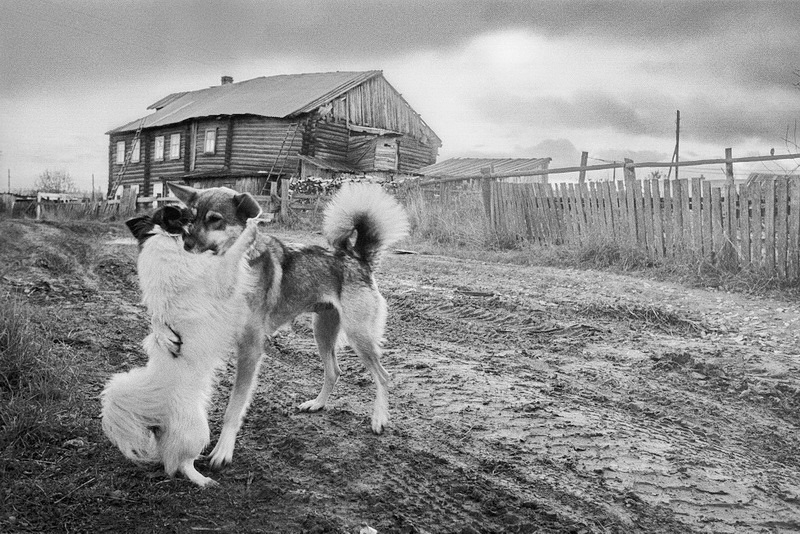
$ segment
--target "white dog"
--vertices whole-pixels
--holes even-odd
[[[156,211],[152,217],[136,217],[126,223],[139,242],[140,248],[137,267],[144,302],[152,316],[152,333],[147,336],[143,344],[149,358],[147,365],[112,377],[102,394],[102,424],[104,432],[126,457],[138,463],[162,463],[170,477],[179,471],[200,487],[218,484],[196,470],[193,463],[210,441],[207,411],[217,370],[233,350],[236,338],[242,327],[240,318],[248,316],[245,294],[252,291],[251,270],[248,264],[258,232],[256,219],[248,220],[244,231],[226,253],[221,255],[191,253],[184,250],[183,231],[192,214],[174,207],[165,207]]]

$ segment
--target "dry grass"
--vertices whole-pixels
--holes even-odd
[[[34,309],[10,294],[5,294],[0,299],[0,422],[0,451],[35,448],[61,434],[61,413],[68,409],[72,376],[68,359],[58,352],[40,321],[36,318]]]

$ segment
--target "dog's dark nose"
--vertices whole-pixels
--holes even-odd
[[[193,237],[191,233],[184,234],[184,248],[186,251],[193,252],[197,245],[197,240]]]

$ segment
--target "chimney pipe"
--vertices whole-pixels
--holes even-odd
[[[221,85],[232,84],[233,82],[233,78],[230,76],[222,76],[221,79]]]

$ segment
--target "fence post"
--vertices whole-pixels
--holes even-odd
[[[289,205],[289,196],[290,192],[289,189],[290,179],[281,179],[281,206],[280,208],[281,220],[285,222],[288,221]]]
[[[725,148],[726,182],[727,185],[732,186],[734,183],[733,165],[732,158],[732,148]]]
[[[580,166],[583,168],[579,171],[579,175],[578,182],[580,184],[584,184],[586,179],[586,172],[585,168],[588,163],[588,152],[583,151],[581,155],[581,159]]]

